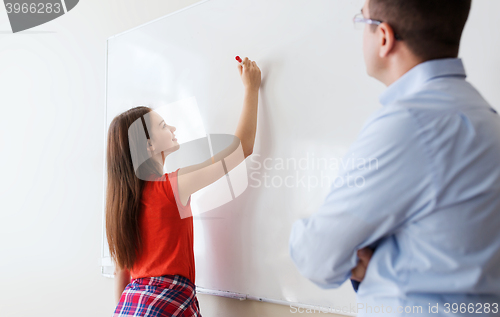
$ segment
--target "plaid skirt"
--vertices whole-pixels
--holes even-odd
[[[158,277],[149,277],[133,279],[126,287],[123,292],[112,317],[133,316],[163,317],[172,316],[190,317],[193,316],[201,317],[198,301],[196,295],[195,285],[187,278],[179,275],[165,275]]]

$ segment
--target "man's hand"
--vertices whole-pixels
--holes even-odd
[[[371,258],[373,254],[373,250],[367,247],[364,248],[357,251],[357,255],[359,258],[358,264],[351,271],[351,279],[360,282],[363,280],[366,272],[367,267]]]

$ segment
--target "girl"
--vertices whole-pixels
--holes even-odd
[[[195,268],[193,246],[193,222],[190,205],[190,195],[218,180],[252,153],[256,134],[258,95],[262,74],[257,64],[246,57],[238,68],[245,90],[243,108],[235,134],[235,142],[225,149],[202,163],[178,169],[174,172],[163,174],[164,157],[180,148],[174,133],[175,127],[167,125],[158,114],[148,107],[135,107],[115,117],[109,126],[107,150],[106,232],[111,256],[115,261],[116,308],[113,316],[201,316],[195,290]]]

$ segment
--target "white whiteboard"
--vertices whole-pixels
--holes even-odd
[[[226,204],[193,218],[195,230],[196,283],[199,291],[242,298],[259,299],[283,304],[292,303],[332,308],[355,304],[355,294],[348,280],[340,289],[323,290],[299,274],[289,256],[288,241],[292,223],[315,212],[328,192],[327,176],[333,180],[336,170],[333,162],[340,159],[354,140],[368,116],[379,108],[378,97],[385,87],[366,75],[362,52],[362,31],[353,30],[352,17],[362,8],[363,0],[208,0],[107,39],[106,130],[115,115],[137,105],[148,105],[154,108],[195,97],[205,132],[233,134],[242,108],[243,88],[234,59],[235,55],[246,56],[258,63],[263,76],[259,99],[259,116],[257,137],[253,154],[246,160],[249,186],[240,196]],[[494,16],[500,9],[499,2],[494,0],[475,1],[462,41],[461,54],[470,80],[497,110],[500,103],[499,76],[489,69],[500,70],[500,40],[493,33],[500,28]],[[103,274],[108,275],[113,272],[103,231]],[[189,126],[189,122],[180,122],[184,126]],[[344,224],[355,229],[355,224]]]

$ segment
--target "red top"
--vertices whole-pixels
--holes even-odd
[[[141,208],[139,218],[139,223],[142,241],[142,247],[139,253],[138,259],[130,272],[131,278],[154,277],[165,275],[182,275],[195,283],[195,269],[193,229],[193,219],[190,204],[190,197],[185,207],[180,203],[177,184],[178,169],[171,173],[164,174],[163,176],[149,179],[157,181],[146,181],[141,200]]]

